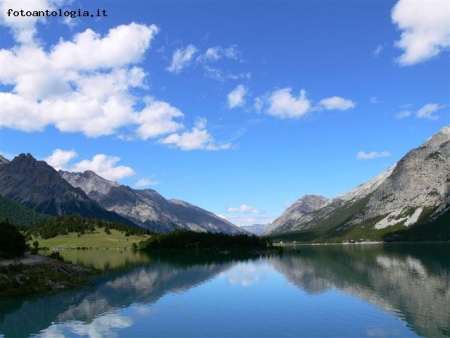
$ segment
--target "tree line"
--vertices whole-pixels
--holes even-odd
[[[223,250],[236,250],[263,249],[272,246],[270,239],[258,237],[254,235],[247,235],[243,234],[233,235],[221,233],[197,232],[180,229],[167,234],[154,233],[149,239],[141,242],[139,246],[141,250],[155,251],[164,250],[208,250],[212,249]]]
[[[34,236],[35,237],[40,237],[44,239],[52,238],[58,235],[66,235],[69,233],[77,233],[80,235],[95,233],[96,228],[104,228],[105,233],[109,233],[111,229],[114,229],[125,233],[126,236],[135,235],[139,236],[146,235],[151,233],[148,229],[133,227],[124,224],[93,218],[88,218],[78,215],[62,215],[60,216],[55,216],[47,220],[38,222],[30,226],[26,227],[25,231],[26,237]]]

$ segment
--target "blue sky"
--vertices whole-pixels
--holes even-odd
[[[72,171],[94,170],[102,176],[136,188],[153,188],[167,198],[182,199],[223,216],[236,224],[268,223],[277,217],[292,203],[305,194],[317,194],[332,198],[379,174],[450,122],[449,98],[450,88],[449,48],[450,44],[450,1],[252,1],[89,1],[38,0],[29,2],[1,1],[1,70],[0,79],[1,135],[0,152],[9,159],[22,152],[30,153],[57,168]],[[21,17],[18,11],[46,11],[106,11],[107,17]]]

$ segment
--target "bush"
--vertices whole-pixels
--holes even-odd
[[[8,220],[0,222],[0,257],[7,258],[11,258],[16,257],[23,256],[27,248],[25,237],[19,232],[18,228],[13,225],[9,224]]]

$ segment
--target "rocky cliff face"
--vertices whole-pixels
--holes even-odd
[[[407,226],[415,224],[426,209],[434,211],[431,217],[437,216],[449,208],[450,200],[450,126],[447,126],[419,147],[408,152],[397,164],[392,172],[376,190],[372,195],[365,209],[352,220],[352,224],[386,215],[383,219],[376,223],[375,228],[379,229],[402,222]]]
[[[157,192],[151,189],[136,190],[105,179],[92,172],[78,173],[73,173],[60,171],[60,175],[68,182],[75,187],[80,188],[107,210],[113,211],[139,225],[154,231],[167,232],[180,228],[198,231],[220,232],[227,233],[245,233],[245,231],[229,222],[205,210],[180,200],[167,200]]]
[[[419,147],[410,151],[395,165],[375,178],[359,186],[347,193],[336,197],[318,208],[305,213],[299,213],[294,207],[290,208],[266,230],[265,234],[271,235],[295,231],[314,231],[324,238],[345,237],[354,234],[371,238],[377,238],[377,233],[386,233],[392,230],[400,231],[407,229],[416,224],[424,224],[440,218],[449,213],[450,207],[450,126],[446,126],[438,133],[429,139]]]
[[[133,225],[130,221],[122,217],[115,213],[107,211],[91,199],[80,189],[75,188],[65,181],[53,168],[43,161],[38,161],[29,154],[21,154],[15,158],[10,162],[5,162],[0,165],[0,194],[9,199],[19,202],[32,209],[40,213],[52,215],[75,214],[79,214],[86,217],[94,217],[117,222]]]
[[[305,195],[288,208],[281,216],[276,219],[264,230],[263,234],[267,235],[279,232],[288,231],[294,227],[298,224],[302,222],[309,221],[312,212],[322,207],[330,200],[325,197],[313,195]]]

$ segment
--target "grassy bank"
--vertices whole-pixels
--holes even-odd
[[[135,242],[137,246],[142,241],[148,239],[151,235],[145,235],[141,236],[133,235],[126,236],[126,233],[114,229],[110,229],[107,234],[104,229],[96,227],[94,232],[90,233],[81,234],[74,232],[70,232],[65,235],[58,235],[52,238],[43,239],[38,236],[33,236],[28,240],[28,244],[33,247],[33,241],[38,241],[40,247],[46,247],[52,249],[62,248],[71,249],[83,248],[116,249],[131,249]]]

